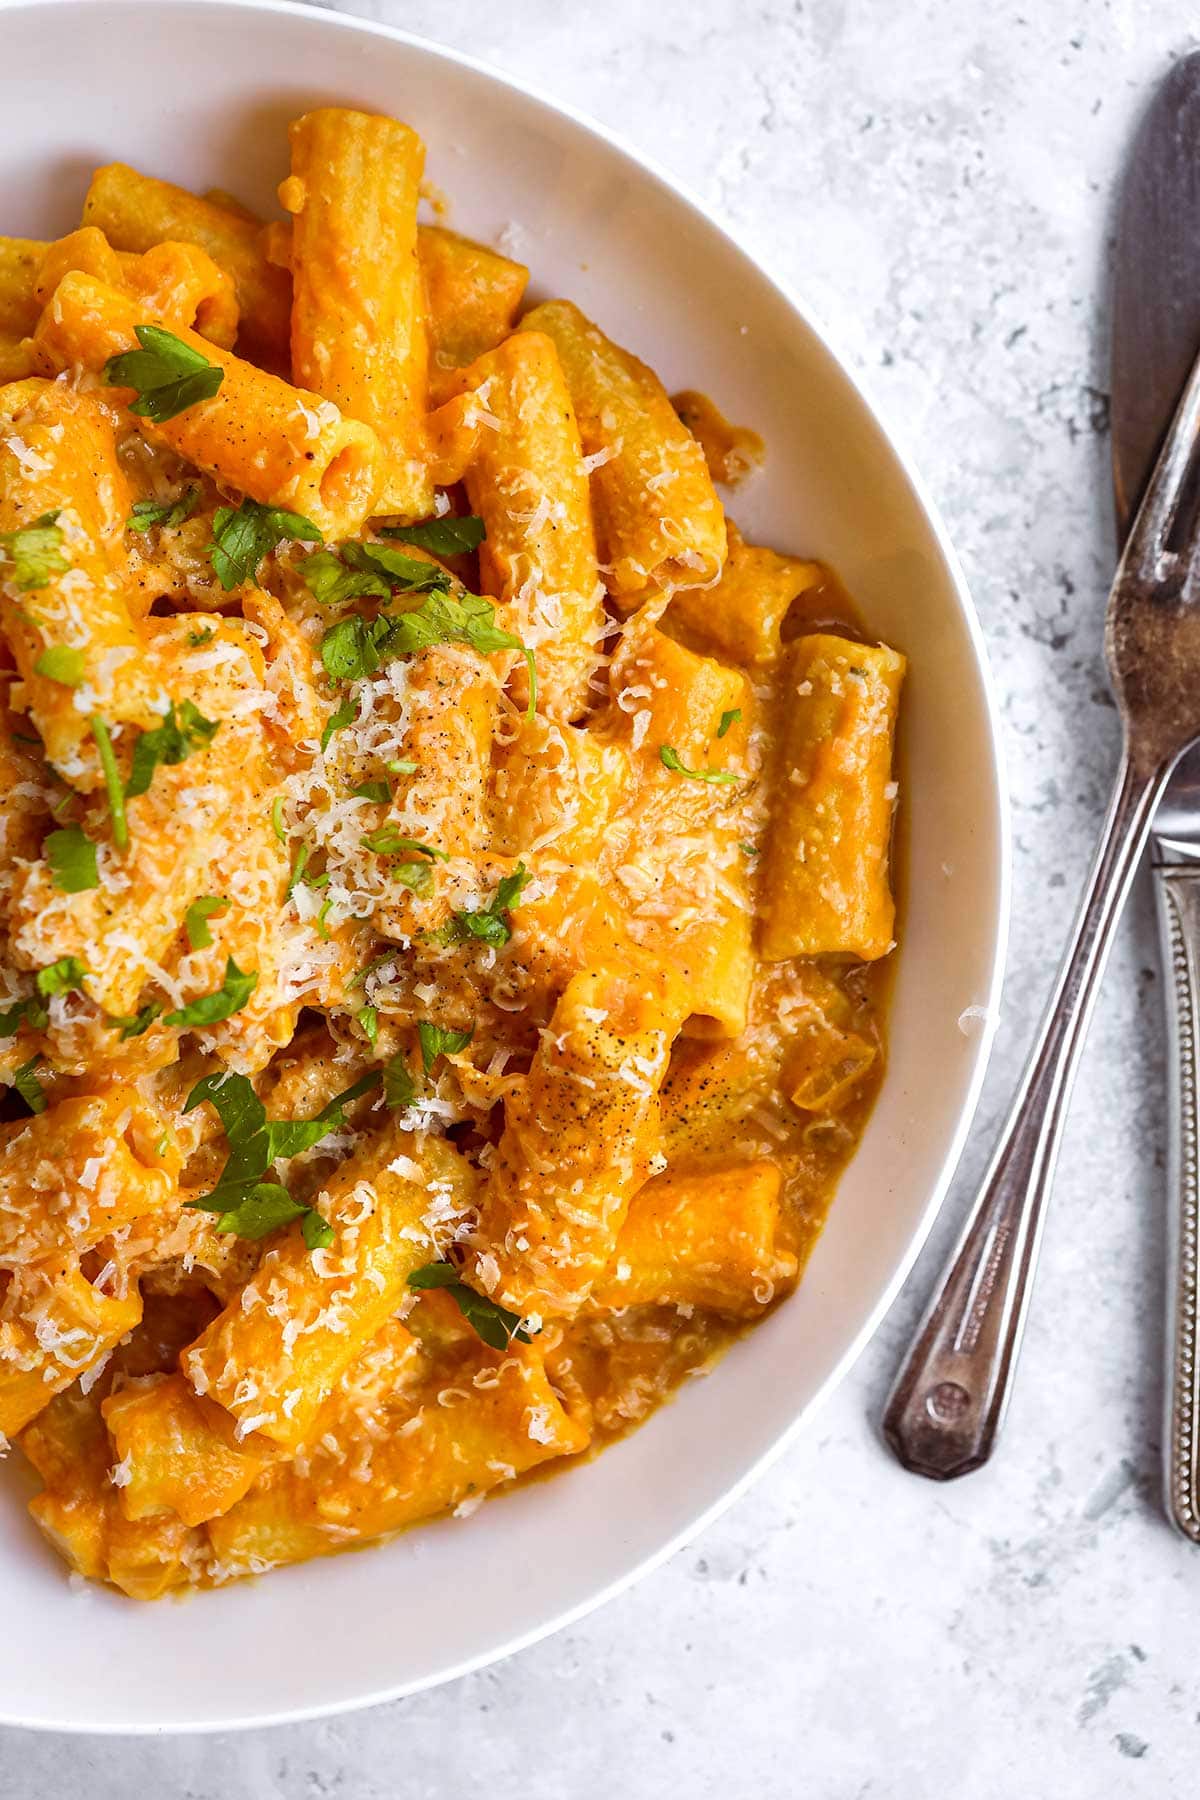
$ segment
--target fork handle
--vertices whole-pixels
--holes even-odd
[[[1070,944],[1008,1119],[969,1220],[890,1394],[882,1420],[884,1435],[905,1468],[935,1479],[951,1479],[981,1466],[990,1455],[1004,1418],[1029,1303],[1043,1220],[1075,1070],[1112,938],[1149,834],[1153,813],[1171,768],[1169,762],[1148,775],[1135,770],[1126,756],[1122,761]]]
[[[1200,1374],[1197,1364],[1200,1294],[1198,1287],[1198,1244],[1200,1240],[1200,1172],[1198,1168],[1198,1075],[1200,1071],[1200,866],[1161,862],[1156,843],[1154,874],[1168,1035],[1168,1090],[1169,1094],[1167,1220],[1168,1259],[1164,1453],[1164,1500],[1171,1523],[1192,1541],[1200,1543]]]

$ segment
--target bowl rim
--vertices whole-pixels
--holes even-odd
[[[957,1121],[918,1222],[891,1277],[853,1339],[806,1405],[782,1428],[771,1444],[716,1497],[668,1538],[603,1587],[505,1641],[415,1679],[379,1686],[352,1698],[222,1718],[127,1723],[105,1720],[69,1721],[7,1714],[0,1695],[0,1727],[77,1736],[131,1737],[237,1731],[308,1722],[355,1712],[430,1690],[502,1661],[573,1625],[633,1586],[708,1528],[776,1462],[847,1375],[876,1332],[906,1282],[946,1198],[976,1114],[995,1039],[1009,940],[1011,897],[1012,825],[999,707],[982,627],[965,575],[938,508],[887,411],[868,390],[835,331],[724,215],[637,145],[575,105],[479,57],[396,26],[296,0],[172,0],[176,7],[268,14],[389,41],[471,71],[579,127],[630,162],[742,255],[817,341],[880,432],[928,528],[955,595],[982,696],[994,831],[996,924],[980,1031],[975,1037],[974,1060]],[[0,22],[11,13],[51,13],[80,0],[0,0]],[[144,4],[146,0],[89,0],[89,5],[120,12]]]

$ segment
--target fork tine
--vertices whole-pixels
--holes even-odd
[[[1160,583],[1177,558],[1190,566],[1200,538],[1200,404],[1200,357],[1196,358],[1128,538],[1118,570],[1117,587],[1127,578],[1140,582]]]

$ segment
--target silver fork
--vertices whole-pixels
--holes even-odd
[[[1045,1210],[1074,1074],[1112,938],[1172,769],[1200,733],[1200,570],[1196,553],[1200,527],[1200,363],[1193,367],[1122,556],[1109,600],[1105,640],[1109,672],[1124,728],[1124,750],[1104,825],[1069,947],[1023,1078],[967,1226],[884,1408],[883,1431],[903,1464],[930,1477],[948,1480],[986,1462],[1004,1418],[1031,1292]]]

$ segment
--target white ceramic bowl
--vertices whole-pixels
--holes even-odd
[[[208,0],[51,0],[0,7],[5,129],[0,134],[0,231],[44,237],[73,227],[92,167],[119,158],[192,187],[222,186],[266,209],[286,165],[286,121],[316,103],[344,103],[401,115],[425,136],[430,175],[453,199],[452,224],[488,240],[510,223],[542,293],[568,295],[659,370],[669,387],[698,386],[767,439],[768,464],[735,505],[740,524],[766,541],[833,561],[875,630],[912,659],[904,712],[909,887],[886,1085],[798,1294],[643,1429],[593,1463],[376,1550],[285,1571],[213,1594],[144,1607],[105,1592],[75,1593],[22,1509],[32,1488],[14,1455],[0,1472],[0,1719],[29,1726],[124,1731],[229,1726],[299,1718],[404,1694],[486,1663],[577,1617],[663,1558],[732,1499],[781,1448],[820,1395],[834,1385],[878,1323],[918,1251],[955,1164],[978,1092],[990,1038],[987,1021],[958,1024],[968,1006],[995,1010],[1006,918],[1007,838],[995,725],[976,618],[944,533],[912,473],[816,326],[692,200],[597,128],[462,58],[370,25],[297,7]]]

